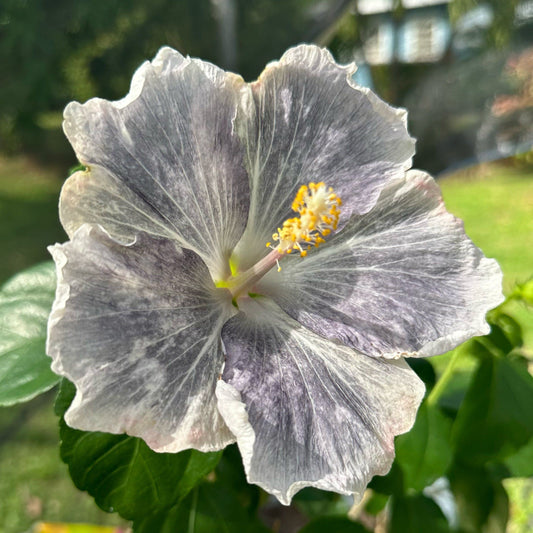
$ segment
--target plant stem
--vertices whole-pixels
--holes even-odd
[[[445,370],[441,376],[428,396],[426,401],[428,406],[434,406],[450,381],[453,375],[454,369],[460,354],[460,349],[455,349],[452,353],[450,360]]]

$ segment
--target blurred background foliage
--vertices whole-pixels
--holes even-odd
[[[60,112],[69,100],[84,101],[93,96],[117,100],[127,92],[132,73],[143,60],[153,57],[160,45],[167,44],[189,55],[202,58],[240,73],[247,80],[253,80],[268,61],[278,57],[288,47],[300,42],[316,42],[328,46],[340,61],[359,61],[376,91],[390,103],[407,107],[411,113],[411,132],[419,138],[418,155],[419,165],[434,172],[499,154],[490,143],[495,131],[516,129],[516,120],[505,125],[500,100],[500,115],[495,118],[492,108],[496,96],[530,94],[532,76],[517,71],[515,54],[533,45],[532,2],[525,0],[406,0],[237,0],[92,0],[3,0],[0,4],[0,62],[4,74],[0,89],[0,138],[2,151],[30,150],[56,162],[72,161],[72,152],[59,132]],[[389,58],[378,41],[393,40],[392,44],[397,51],[403,47],[409,29],[416,21],[418,34],[444,32],[437,44],[443,51],[432,57],[403,57],[393,53]],[[528,130],[525,141],[530,143],[533,133]],[[434,23],[446,25],[442,32]],[[531,108],[531,98],[522,105]],[[426,46],[433,47],[430,34]]]
[[[256,77],[267,62],[279,56],[288,46],[304,41],[314,41],[324,31],[334,25],[350,3],[345,0],[318,2],[314,0],[212,0],[130,0],[96,0],[89,2],[81,0],[3,0],[0,6],[0,63],[6,75],[0,89],[0,132],[6,149],[14,150],[29,147],[50,155],[49,146],[42,147],[46,127],[58,125],[48,113],[60,111],[70,99],[83,101],[94,95],[109,99],[118,99],[127,92],[132,73],[145,58],[151,58],[164,43],[186,54],[208,60],[238,72],[248,79]]]
[[[478,246],[502,265],[508,302],[492,316],[493,332],[481,342],[473,341],[456,351],[419,364],[416,369],[433,391],[425,401],[414,431],[398,440],[398,459],[389,476],[376,479],[363,504],[349,513],[359,524],[339,517],[328,522],[323,515],[346,513],[350,506],[345,499],[316,491],[304,490],[288,511],[257,495],[251,508],[261,503],[261,521],[281,533],[296,531],[311,520],[304,531],[385,532],[446,531],[526,533],[533,530],[533,482],[525,478],[533,474],[533,421],[524,406],[531,405],[533,390],[527,378],[533,364],[533,321],[526,302],[532,303],[531,284],[521,292],[533,270],[533,0],[91,0],[0,0],[0,242],[3,246],[0,281],[48,256],[45,246],[66,239],[57,219],[57,201],[61,183],[77,160],[61,131],[61,112],[68,101],[92,98],[120,99],[128,90],[133,70],[167,44],[186,54],[208,60],[253,80],[268,61],[278,58],[289,46],[305,41],[327,45],[340,62],[358,62],[357,82],[372,87],[385,101],[408,108],[410,132],[418,138],[415,165],[441,177],[440,182],[448,209],[465,221],[466,230]],[[48,393],[26,404],[0,410],[0,532],[21,533],[39,519],[128,525],[115,515],[104,514],[87,495],[75,491],[57,452],[57,427],[51,407],[54,394]],[[235,462],[234,451],[229,451],[218,471]],[[238,491],[248,490],[241,479]]]

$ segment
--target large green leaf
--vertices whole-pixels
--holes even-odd
[[[60,379],[50,369],[51,360],[45,355],[45,348],[47,321],[54,297],[56,282],[54,262],[46,262],[28,269],[16,275],[4,284],[0,291],[0,405],[5,406],[28,400],[54,386]]]
[[[149,515],[167,510],[187,496],[203,477],[214,469],[220,459],[222,452],[202,453],[195,450],[187,450],[176,454],[154,452],[140,439],[124,435],[114,435],[98,432],[85,432],[70,428],[62,418],[60,424],[61,445],[60,449],[61,457],[68,466],[70,474],[76,486],[92,495],[99,506],[106,511],[117,511],[122,517],[132,520],[142,519]],[[63,379],[55,410],[62,416],[72,400],[75,392],[74,385]]]
[[[451,420],[444,415],[437,406],[431,406],[424,402],[420,407],[413,427],[409,433],[397,437],[395,446],[396,450],[396,460],[403,472],[405,488],[420,491],[445,473],[452,460],[452,451],[450,443]]]
[[[504,459],[526,444],[533,434],[533,378],[522,365],[512,360],[499,357],[487,357],[483,358],[462,404],[453,428],[453,437],[456,454],[463,462],[474,464],[482,464],[489,460]]]
[[[134,522],[134,533],[175,533],[179,532],[196,533],[261,533],[269,531],[259,522],[257,517],[251,515],[246,508],[242,506],[236,494],[221,483],[215,482],[203,482],[183,501],[168,511],[156,514]]]
[[[257,509],[259,501],[259,489],[255,486],[247,484],[240,455],[235,446],[229,446],[225,451],[223,456],[214,472],[204,481],[200,484],[182,501],[167,511],[156,513],[134,522],[134,533],[175,533],[179,532],[196,533],[263,533],[268,531],[260,522],[257,516]]]

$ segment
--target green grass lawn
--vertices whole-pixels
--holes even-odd
[[[90,497],[76,490],[71,483],[66,467],[59,459],[57,421],[52,412],[53,394],[36,400],[29,412],[26,406],[0,410],[0,532],[5,533],[24,533],[35,520],[64,521],[85,521],[101,524],[120,524],[119,517],[99,511]],[[493,165],[485,168],[448,177],[440,181],[447,207],[454,214],[464,219],[466,231],[487,256],[497,258],[505,274],[505,287],[508,292],[516,281],[523,281],[533,275],[533,171]],[[4,256],[0,264],[0,281],[23,268],[48,257],[46,246],[57,241],[63,241],[65,237],[57,218],[57,196],[67,170],[42,168],[24,158],[12,158],[0,157],[0,241]],[[533,347],[533,324],[524,310],[516,309],[517,318],[521,319],[529,346]],[[14,428],[14,421],[18,418],[20,422]]]
[[[486,256],[496,258],[500,264],[504,273],[504,286],[507,291],[517,282],[523,282],[533,275],[533,169],[522,170],[494,165],[470,174],[465,172],[442,179],[439,183],[441,187],[447,208],[455,215],[464,220],[466,231],[471,238],[484,252]]]
[[[448,210],[464,221],[466,231],[476,245],[482,249],[486,256],[497,259],[504,273],[504,290],[507,294],[516,283],[524,282],[533,276],[533,168],[523,169],[493,164],[447,177],[439,181]],[[518,304],[511,307],[514,316],[523,325],[526,353],[533,355],[533,322],[531,313]]]

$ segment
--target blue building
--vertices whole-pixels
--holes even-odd
[[[357,10],[363,21],[363,53],[364,61],[370,65],[390,64],[395,61],[403,63],[433,63],[441,60],[449,47],[452,33],[448,13],[448,3],[452,0],[401,0],[402,10],[400,18],[395,15],[396,0],[359,0],[357,4]]]

